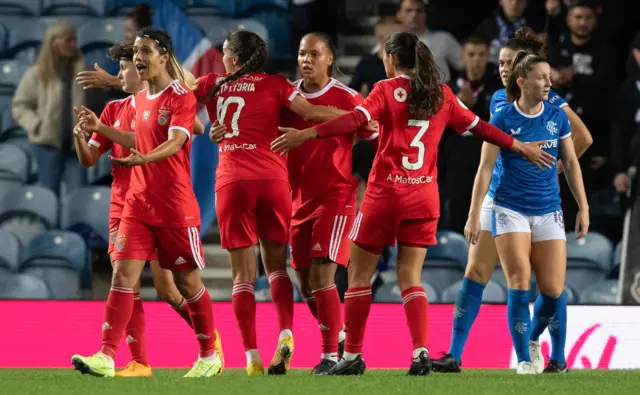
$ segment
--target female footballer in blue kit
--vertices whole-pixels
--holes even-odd
[[[440,358],[432,360],[434,370],[438,372],[456,373],[461,371],[461,357],[471,328],[479,311],[485,286],[491,277],[498,260],[498,254],[491,232],[491,221],[495,194],[502,176],[502,163],[501,154],[497,158],[489,158],[488,151],[494,148],[489,144],[483,144],[482,158],[475,180],[469,216],[465,230],[465,235],[470,241],[469,257],[464,279],[456,300],[456,313],[454,317],[451,345],[448,352]],[[546,42],[529,28],[521,28],[516,32],[515,37],[501,49],[499,59],[499,69],[502,82],[506,86],[511,75],[513,61],[517,52],[521,50],[543,57],[545,52]],[[559,95],[550,89],[545,103],[562,108],[570,120],[572,127],[572,139],[579,158],[592,143],[592,138],[587,128],[578,116]],[[490,104],[491,115],[499,114],[505,106],[509,104],[506,89],[495,91]],[[530,352],[537,370],[542,371],[544,363],[537,334],[530,339]],[[543,301],[542,294],[536,301],[534,312],[534,322],[540,322],[539,309]],[[552,345],[554,349],[564,348],[556,345],[552,337]],[[564,344],[564,334],[558,341]],[[558,172],[563,164],[558,163]],[[562,357],[559,363],[565,363]]]
[[[495,194],[492,221],[492,231],[499,257],[505,271],[509,288],[507,306],[508,324],[518,359],[518,374],[534,374],[539,372],[532,362],[529,350],[530,337],[537,337],[549,326],[551,338],[566,337],[566,300],[563,293],[566,270],[566,240],[556,165],[551,168],[538,168],[497,147],[490,147],[487,157],[495,160],[500,152],[502,159],[503,175]],[[513,101],[492,117],[491,123],[515,136],[518,140],[526,142],[538,142],[543,149],[562,160],[566,179],[579,207],[576,222],[576,230],[580,239],[586,235],[589,225],[589,210],[581,172],[571,135],[571,128],[565,111],[544,101],[548,99],[551,84],[549,64],[540,56],[521,51],[515,55],[507,88],[508,98]],[[539,320],[532,323],[529,311],[529,293],[532,265],[541,293],[541,303],[537,307]],[[554,343],[549,364],[545,370],[558,373],[567,371],[564,359],[564,343],[563,339]]]

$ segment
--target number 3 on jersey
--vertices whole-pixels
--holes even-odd
[[[243,97],[232,96],[225,99],[222,97],[218,97],[217,105],[216,109],[218,122],[223,125],[227,111],[230,104],[237,104],[237,108],[232,117],[231,122],[231,133],[226,133],[224,137],[226,138],[230,138],[235,136],[239,136],[240,133],[238,125],[238,121],[240,116],[241,111],[245,104]]]
[[[406,169],[411,170],[417,170],[421,169],[424,164],[425,148],[424,144],[421,140],[424,135],[427,131],[429,126],[429,121],[423,120],[408,120],[408,126],[420,127],[416,135],[410,143],[410,147],[414,147],[418,148],[418,153],[416,162],[411,162],[407,156],[402,156],[402,164]]]

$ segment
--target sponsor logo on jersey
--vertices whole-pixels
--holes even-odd
[[[406,101],[408,95],[405,89],[401,87],[399,87],[394,90],[394,97],[398,102],[402,102]]]
[[[165,108],[161,108],[157,111],[159,112],[158,119],[158,124],[162,126],[164,126],[168,124],[171,115],[171,111]]]
[[[116,248],[119,250],[117,251],[121,251],[124,249],[126,240],[126,236],[118,236],[116,242]]]
[[[520,135],[521,133],[521,128],[517,128],[516,130],[512,129],[510,129],[512,135]]]
[[[502,109],[502,107],[497,107],[495,110],[496,113],[501,111]]]
[[[145,122],[149,120],[150,111],[149,110],[145,110],[143,113],[143,121],[145,121]]]
[[[558,125],[557,123],[552,121],[548,121],[546,125],[547,130],[553,135],[555,135],[557,132],[558,134]]]
[[[252,150],[256,149],[256,144],[250,144],[246,143],[244,144],[228,144],[220,145],[219,148],[219,152],[226,152],[238,150]]]
[[[548,149],[557,148],[557,144],[558,144],[557,140],[548,140],[539,146],[543,149]]]
[[[432,176],[406,177],[401,175],[397,175],[389,174],[385,180],[396,183],[407,184],[421,184],[430,183],[434,180]]]
[[[554,217],[554,221],[557,223],[560,228],[564,229],[564,225],[563,212],[561,209],[560,211],[556,211],[553,213]]]
[[[115,120],[117,121],[113,124],[113,128],[116,128],[120,126],[120,120]]]

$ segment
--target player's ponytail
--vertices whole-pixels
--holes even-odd
[[[509,102],[517,101],[521,96],[521,89],[518,85],[518,79],[525,78],[534,65],[545,62],[545,59],[538,55],[521,50],[522,51],[517,52],[512,63],[512,70],[506,88],[507,95]]]
[[[395,67],[401,69],[414,69],[414,74],[411,78],[411,89],[406,100],[409,113],[413,116],[423,118],[433,117],[441,109],[444,99],[440,81],[440,72],[429,48],[412,33],[401,32],[392,34],[385,44],[385,51],[388,56],[394,56],[396,61]]]
[[[168,54],[168,60],[166,68],[168,74],[174,79],[178,80],[191,90],[195,89],[196,85],[196,80],[192,73],[181,66],[174,52],[171,37],[167,31],[165,30],[149,28],[144,28],[136,35],[139,37],[149,38],[155,41],[158,49],[161,54]]]
[[[218,81],[214,87],[205,95],[201,98],[200,103],[206,103],[219,92],[223,85],[229,82],[235,81],[243,75],[259,71],[262,67],[267,57],[267,44],[257,34],[244,30],[236,30],[229,33],[227,37],[227,49],[231,56],[237,56],[241,66],[233,73]]]
[[[517,30],[514,36],[504,47],[515,51],[525,51],[529,53],[535,54],[541,57],[546,57],[547,47],[547,41],[543,36],[537,33],[532,29],[528,27],[522,27]]]

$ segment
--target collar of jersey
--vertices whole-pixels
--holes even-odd
[[[517,112],[521,115],[527,118],[535,118],[541,115],[544,111],[545,106],[544,102],[542,102],[542,106],[540,111],[538,113],[534,114],[527,114],[522,111],[519,107],[516,100],[515,102],[514,100],[514,106]]]
[[[331,78],[330,80],[324,88],[319,91],[311,93],[307,93],[300,90],[300,91],[305,98],[309,99],[313,99],[321,96],[327,92],[336,82],[335,78]],[[298,84],[298,89],[302,89],[301,88],[303,82],[303,79],[301,79]]]
[[[170,82],[164,89],[157,93],[152,95],[153,94],[150,94],[148,87],[146,90],[146,95],[147,99],[152,100],[156,99],[170,87],[179,80],[174,80]]]

